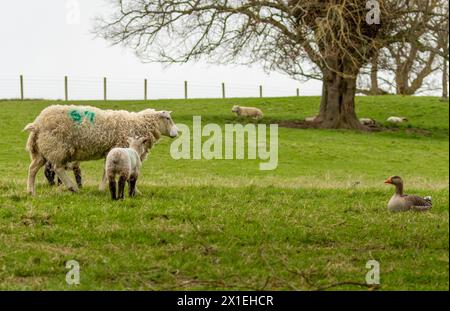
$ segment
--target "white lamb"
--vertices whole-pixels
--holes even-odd
[[[387,122],[394,123],[399,123],[408,122],[408,119],[405,117],[400,117],[392,116],[387,119]]]
[[[129,196],[132,197],[136,195],[136,184],[142,164],[143,157],[147,151],[146,145],[149,139],[150,138],[145,137],[141,138],[128,138],[129,148],[114,148],[107,154],[105,165],[105,170],[109,183],[109,187],[112,200],[124,199],[124,194],[125,182],[128,182],[128,188]],[[118,186],[117,190],[116,176],[119,175]]]
[[[235,105],[232,109],[231,111],[237,115],[239,117],[251,117],[256,120],[259,120],[263,118],[263,113],[260,109],[252,107],[242,107]]]
[[[27,187],[28,193],[35,194],[35,177],[40,168],[48,161],[52,163],[56,174],[70,191],[77,191],[78,187],[68,176],[65,170],[66,164],[71,162],[95,160],[104,158],[113,147],[124,147],[128,145],[127,140],[129,136],[147,137],[151,138],[150,144],[152,145],[158,141],[161,135],[176,137],[178,130],[171,117],[170,112],[149,109],[138,112],[103,110],[89,106],[53,105],[44,109],[33,123],[28,124],[24,130],[31,132],[27,142],[27,149],[30,153],[31,163],[29,167]]]

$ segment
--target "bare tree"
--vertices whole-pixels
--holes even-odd
[[[449,50],[449,22],[448,18],[444,18],[439,22],[434,25],[434,33],[436,33],[436,38],[438,49],[438,53],[441,59],[442,81],[442,100],[448,101],[448,72]],[[448,16],[449,12],[448,1],[443,8],[444,15]]]
[[[386,95],[390,94],[389,91],[382,88],[382,82],[380,86],[380,78],[379,74],[380,70],[380,66],[379,64],[384,58],[380,58],[381,50],[373,55],[369,65],[365,67],[361,70],[357,80],[357,93],[360,94],[369,95],[373,96]]]
[[[369,66],[363,69],[358,82],[358,92],[368,95],[380,95],[394,93],[401,95],[412,95],[424,91],[435,91],[441,89],[430,79],[441,67],[440,56],[444,57],[444,46],[448,46],[448,30],[446,34],[442,26],[448,23],[448,6],[447,1],[440,1],[440,4],[434,8],[434,14],[430,14],[416,15],[410,24],[411,26],[409,33],[405,35],[403,41],[392,42],[373,56]],[[404,19],[411,19],[411,16],[406,15]],[[441,42],[446,39],[447,43]]]
[[[111,3],[114,14],[99,20],[96,32],[114,44],[122,44],[132,47],[142,60],[172,63],[190,61],[205,57],[215,62],[261,63],[266,69],[282,71],[293,77],[322,78],[323,88],[319,115],[317,119],[318,125],[327,128],[362,128],[355,112],[356,79],[360,70],[380,48],[394,42],[401,42],[410,33],[415,17],[434,14],[439,0],[367,0],[259,0],[115,0]]]

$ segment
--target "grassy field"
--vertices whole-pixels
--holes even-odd
[[[279,128],[279,165],[275,171],[259,171],[259,160],[172,160],[169,151],[171,140],[165,137],[153,150],[144,165],[139,185],[142,195],[122,202],[111,202],[108,194],[97,191],[102,171],[102,161],[81,163],[85,185],[77,195],[46,185],[42,171],[38,174],[37,197],[26,195],[26,179],[29,157],[24,148],[27,135],[20,130],[44,108],[55,101],[0,102],[0,290],[177,290],[216,289],[315,290],[329,287],[333,290],[368,290],[357,284],[365,282],[367,260],[375,259],[381,263],[381,290],[449,290],[449,105],[431,97],[361,97],[357,99],[358,115],[382,121],[393,115],[407,116],[411,121],[406,125],[392,126],[383,132],[367,133],[349,131]],[[294,98],[189,100],[77,102],[105,108],[139,110],[150,107],[171,110],[176,123],[192,124],[192,115],[201,115],[203,123],[235,123],[230,111],[232,104],[253,105],[263,108],[267,120],[300,120],[316,113],[320,99],[316,97]],[[431,212],[393,214],[387,211],[386,204],[395,189],[382,183],[390,174],[404,177],[407,192],[433,196],[434,206]],[[80,263],[81,285],[67,286],[65,262],[72,259]]]

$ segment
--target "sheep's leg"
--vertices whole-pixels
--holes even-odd
[[[120,176],[118,183],[118,199],[124,199],[124,191],[127,178],[124,176]]]
[[[111,178],[109,181],[109,187],[111,195],[112,200],[117,200],[116,191],[116,183],[115,178]]]
[[[35,178],[37,173],[41,167],[45,165],[45,159],[40,155],[36,155],[32,160],[32,161],[29,167],[27,185],[27,192],[32,195],[35,195]]]
[[[104,168],[103,173],[102,180],[99,186],[99,191],[103,192],[105,191],[107,180],[106,171]]]
[[[130,177],[129,184],[129,195],[130,197],[134,197],[136,194],[136,186],[137,178],[135,177]]]
[[[76,184],[72,182],[67,174],[66,169],[65,171],[65,166],[61,166],[55,165],[55,171],[57,176],[61,179],[63,183],[70,191],[77,192],[78,190],[78,188]]]
[[[45,168],[44,172],[45,176],[47,179],[50,186],[54,186],[55,184],[55,180],[54,182],[55,177],[55,173],[50,162],[47,161],[45,164]]]
[[[81,170],[79,166],[79,163],[75,163],[77,164],[74,164],[72,169],[75,177],[76,182],[79,188],[82,188],[82,183]]]

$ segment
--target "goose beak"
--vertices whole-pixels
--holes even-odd
[[[386,184],[392,184],[392,180],[393,179],[389,178],[383,182]]]

